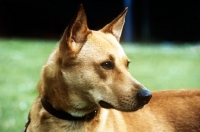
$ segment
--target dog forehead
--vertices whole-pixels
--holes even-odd
[[[123,49],[117,40],[112,34],[108,33],[104,33],[100,31],[92,31],[92,32],[88,37],[87,43],[89,47],[91,46],[93,47],[89,49],[93,49],[94,51],[96,50],[100,50],[96,52],[103,52],[104,50],[104,53],[111,54],[115,54],[122,57],[126,56]]]

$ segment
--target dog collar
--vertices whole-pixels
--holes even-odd
[[[66,112],[61,110],[57,110],[54,108],[53,107],[49,102],[44,99],[41,99],[41,103],[45,110],[47,111],[52,115],[60,119],[74,121],[87,121],[91,120],[96,116],[98,112],[97,110],[85,115],[86,116],[81,117],[77,117],[73,116],[70,114]]]

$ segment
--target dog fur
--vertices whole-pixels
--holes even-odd
[[[139,100],[136,97],[139,91],[145,89],[144,86],[131,76],[128,70],[129,59],[128,59],[119,43],[122,30],[127,9],[124,10],[117,18],[100,30],[98,31],[88,30],[85,13],[82,4],[76,16],[66,29],[59,43],[59,45],[50,56],[43,68],[37,88],[39,94],[32,106],[30,113],[30,122],[27,127],[27,132],[100,132],[104,131],[109,132],[191,132],[200,132],[200,90],[178,90],[153,92],[151,101],[142,109],[137,108]],[[64,111],[74,116],[79,117],[96,110],[98,111],[97,115],[90,121],[70,121],[57,118],[52,115],[44,109],[41,103],[41,98],[44,98],[56,109]],[[100,104],[99,105],[100,99],[112,105],[112,109],[102,108]]]

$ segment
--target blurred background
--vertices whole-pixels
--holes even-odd
[[[75,14],[80,3],[84,5],[87,15],[88,21],[88,25],[90,29],[99,29],[112,20],[120,13],[124,10],[125,7],[130,7],[126,19],[126,25],[122,39],[122,41],[141,42],[147,41],[160,42],[199,42],[200,38],[200,6],[198,1],[190,0],[192,1],[166,0],[150,0],[152,1],[144,0],[117,0],[113,1],[103,0],[61,0],[57,1],[53,0],[0,0],[0,36],[5,37],[40,38],[55,39],[59,39],[63,31]]]
[[[180,89],[195,89],[200,88],[200,3],[196,0],[185,1],[175,0],[113,0],[47,0],[0,0],[0,132],[9,132],[22,131],[24,127],[31,105],[38,94],[36,88],[40,75],[41,69],[50,54],[56,46],[64,30],[68,24],[75,15],[80,4],[84,5],[87,16],[89,28],[96,30],[100,29],[111,21],[123,11],[125,7],[129,8],[126,18],[125,24],[121,39],[121,43],[126,53],[131,61],[129,69],[133,77],[134,77],[143,84],[151,91],[159,90]]]

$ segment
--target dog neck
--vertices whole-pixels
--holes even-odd
[[[53,107],[49,102],[44,99],[41,99],[41,103],[45,110],[47,111],[52,115],[60,119],[72,121],[89,121],[93,119],[97,114],[98,112],[97,110],[85,115],[86,116],[78,117],[72,116],[72,115],[66,112],[61,110],[57,110],[54,108]]]

